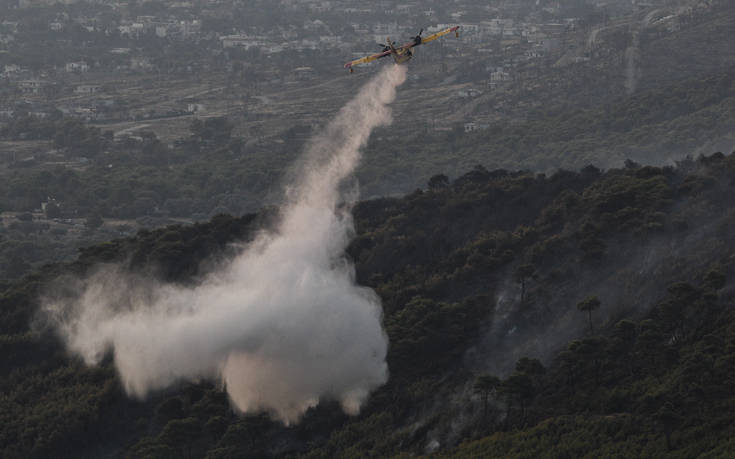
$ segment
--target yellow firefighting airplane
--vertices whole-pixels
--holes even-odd
[[[398,47],[388,37],[386,45],[379,45],[384,47],[381,53],[368,56],[347,63],[343,66],[353,72],[353,66],[368,63],[381,58],[391,55],[397,64],[401,64],[406,62],[411,59],[413,55],[412,48],[416,46],[430,42],[450,33],[454,32],[456,37],[459,37],[459,26],[455,26],[430,35],[424,38],[421,37],[422,29],[417,36],[412,37],[412,41]]]

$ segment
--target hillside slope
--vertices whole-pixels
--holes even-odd
[[[82,276],[103,262],[173,283],[193,284],[222,259],[240,249],[230,243],[247,240],[270,219],[269,214],[237,218],[218,216],[209,223],[160,229],[85,249],[75,263],[47,267],[6,289],[0,299],[0,426],[0,454],[4,457],[222,457],[289,456],[327,457],[443,451],[451,455],[537,456],[555,444],[570,456],[608,454],[659,456],[669,448],[684,457],[708,452],[717,457],[731,453],[735,406],[730,389],[735,375],[735,304],[731,278],[735,244],[734,157],[717,154],[662,169],[634,164],[604,172],[592,167],[550,176],[477,168],[451,182],[446,176],[433,176],[427,189],[404,197],[364,201],[354,208],[357,234],[348,251],[356,263],[358,283],[373,287],[383,300],[385,326],[390,340],[388,359],[392,379],[375,393],[359,417],[347,417],[329,400],[308,411],[300,424],[286,428],[264,416],[235,416],[222,390],[211,383],[184,384],[141,401],[126,399],[109,358],[99,368],[87,368],[77,359],[68,357],[55,336],[39,322],[36,313],[39,296],[49,293],[55,279]],[[591,295],[600,305],[589,314],[576,307]]]

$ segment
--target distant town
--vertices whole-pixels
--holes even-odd
[[[0,271],[20,273],[25,269],[13,251],[30,241],[38,248],[37,257],[24,259],[39,263],[63,245],[60,259],[87,242],[131,233],[142,227],[203,220],[217,214],[253,212],[274,201],[274,186],[312,133],[325,123],[386,60],[358,67],[352,75],[342,67],[345,62],[380,51],[388,39],[403,44],[421,31],[424,36],[451,26],[460,26],[458,39],[453,34],[417,48],[406,83],[393,106],[394,118],[390,129],[377,129],[368,148],[372,149],[358,175],[367,197],[408,192],[438,172],[456,173],[472,168],[486,141],[479,138],[503,126],[554,118],[553,110],[598,107],[642,89],[641,69],[652,64],[640,56],[646,45],[692,29],[717,6],[717,0],[535,0],[370,2],[369,6],[357,0],[128,0],[5,0],[0,6],[0,242],[7,240],[0,252]],[[475,152],[466,158],[441,159],[447,152],[432,150],[437,147]],[[406,159],[419,152],[432,159],[419,167]],[[668,76],[660,71],[656,85]],[[542,158],[538,168],[552,163]]]
[[[532,75],[536,67],[580,63],[600,56],[594,31],[615,16],[637,9],[650,9],[667,1],[625,2],[498,1],[494,2],[457,1],[448,6],[443,2],[376,2],[381,8],[361,6],[363,2],[346,0],[216,1],[94,1],[10,0],[0,24],[0,120],[27,114],[36,117],[62,116],[89,121],[114,121],[176,116],[206,111],[206,106],[194,93],[158,109],[141,109],[125,92],[140,84],[164,83],[171,78],[202,77],[216,72],[235,75],[249,86],[311,80],[335,73],[343,61],[372,52],[389,37],[401,40],[425,28],[426,34],[451,25],[461,25],[462,42],[441,43],[438,50],[421,58],[445,66],[462,59],[475,86],[457,95],[468,99]],[[683,14],[648,18],[665,30],[674,30],[697,12],[692,8]],[[583,46],[574,42],[572,54],[568,47],[580,29],[589,30],[589,41]]]

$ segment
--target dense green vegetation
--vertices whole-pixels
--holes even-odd
[[[659,457],[669,452],[685,458],[705,453],[715,458],[732,454],[735,404],[731,391],[735,376],[735,314],[732,285],[735,209],[732,197],[735,156],[716,154],[662,168],[634,164],[604,172],[590,166],[578,172],[561,171],[551,175],[477,168],[456,179],[433,176],[427,188],[403,197],[360,202],[354,209],[357,234],[347,252],[356,264],[358,282],[373,287],[383,300],[389,348],[390,382],[375,392],[360,415],[350,419],[328,400],[308,412],[300,425],[285,428],[263,416],[235,416],[220,388],[208,383],[182,384],[141,402],[125,398],[109,358],[98,368],[87,368],[64,352],[58,340],[36,318],[37,301],[60,275],[83,275],[101,263],[112,263],[171,282],[192,283],[234,249],[229,242],[246,240],[271,218],[268,213],[237,218],[221,215],[206,223],[148,231],[85,249],[73,264],[49,266],[5,288],[0,303],[0,454],[4,457],[98,457],[104,455],[142,457],[372,456],[438,451],[451,456],[564,457],[614,455]]]
[[[205,219],[219,211],[239,214],[254,206],[255,189],[266,189],[274,179],[271,173],[262,172],[274,164],[267,159],[258,167],[232,166],[246,153],[241,140],[231,138],[232,125],[224,118],[210,118],[204,121],[194,120],[190,127],[191,135],[172,146],[164,144],[151,131],[144,131],[133,137],[123,137],[113,141],[112,133],[71,120],[41,120],[25,116],[9,123],[0,132],[0,138],[15,139],[26,138],[50,140],[63,157],[19,161],[11,165],[12,173],[0,186],[0,208],[4,210],[29,211],[37,208],[50,197],[59,203],[60,215],[69,217],[98,214],[106,218],[133,218],[152,215]],[[72,161],[85,158],[78,168],[61,166],[36,167],[38,161],[64,160]],[[282,157],[276,169],[283,166]]]

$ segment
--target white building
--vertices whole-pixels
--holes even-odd
[[[46,83],[40,80],[34,79],[29,80],[23,80],[18,82],[18,89],[24,94],[40,94],[43,89],[46,85]]]
[[[474,88],[466,88],[468,89],[463,89],[458,91],[458,93],[459,97],[466,98],[473,98],[478,96],[482,94],[482,92]]]
[[[505,71],[499,70],[501,71],[496,71],[491,73],[490,76],[490,80],[493,82],[501,82],[510,81],[511,77],[509,73]]]
[[[87,84],[83,84],[85,85],[80,85],[75,88],[74,93],[76,94],[85,95],[96,94],[101,90],[101,86],[97,85]]]
[[[474,122],[466,122],[468,123],[464,123],[464,132],[467,133],[476,131],[481,130],[485,130],[489,128],[489,125],[485,124],[481,124]]]
[[[238,34],[236,35],[229,35],[220,37],[223,48],[235,48],[235,47],[247,49],[261,47],[265,45],[265,40],[260,37]]]
[[[89,65],[83,61],[77,62],[70,62],[65,64],[65,68],[66,72],[71,73],[73,72],[78,73],[86,73],[89,69]]]

